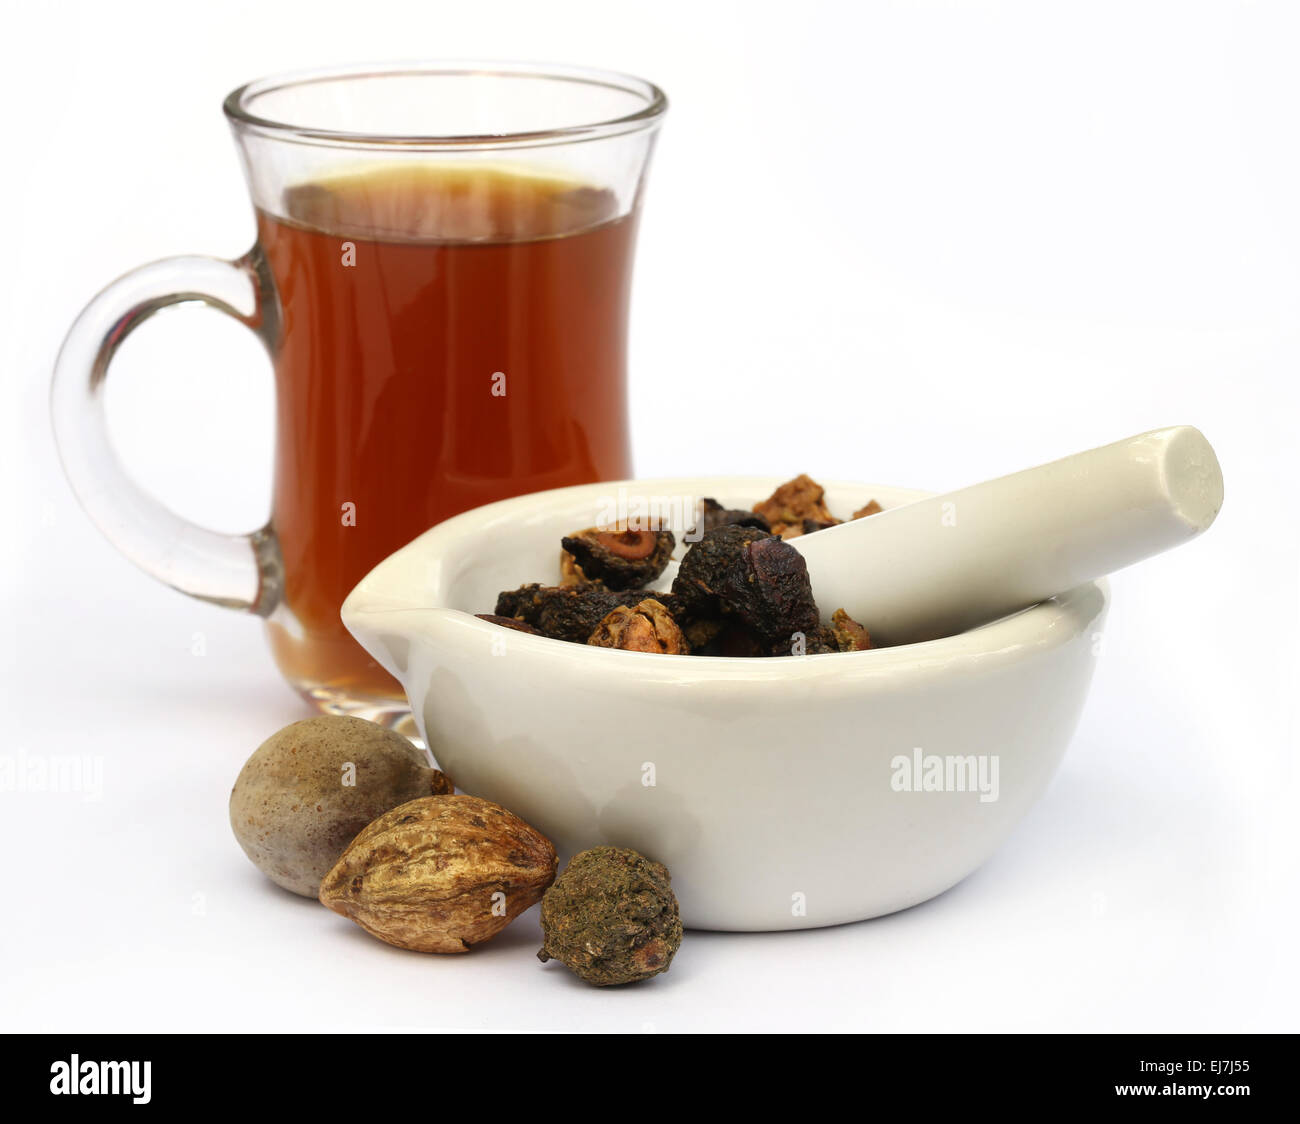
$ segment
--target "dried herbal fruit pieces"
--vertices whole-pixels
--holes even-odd
[[[720,655],[718,639],[725,628],[725,622],[715,616],[688,620],[682,628],[683,633],[692,654],[701,655]]]
[[[460,953],[490,938],[538,900],[554,879],[558,860],[553,845],[536,830],[500,806],[473,796],[434,796],[410,801],[381,816],[358,834],[320,885],[320,902],[389,944],[421,952]]]
[[[821,625],[803,557],[794,548],[778,538],[750,528],[726,525],[706,533],[700,541],[692,545],[682,561],[672,589],[688,619],[687,629],[703,640],[694,649],[708,649],[701,654],[758,655],[771,651],[788,655],[796,632],[811,636]]]
[[[682,924],[668,869],[630,849],[599,846],[576,855],[543,897],[541,912],[544,942],[538,956],[540,961],[559,960],[584,981],[595,986],[619,985],[644,980],[667,970],[682,941]]]
[[[672,586],[672,593],[680,600],[683,613],[691,620],[717,616],[719,607],[717,590],[729,581],[729,575],[745,545],[773,537],[761,530],[733,525],[724,525],[705,533],[699,541],[691,545],[682,560]]]
[[[646,599],[633,608],[622,606],[615,609],[601,620],[587,641],[589,645],[627,650],[665,654],[688,654],[690,649],[684,635],[663,604],[655,599]]]
[[[701,533],[727,525],[732,525],[756,528],[765,532],[770,532],[771,528],[766,518],[757,512],[740,509],[726,509],[713,498],[702,499],[699,520]]]
[[[641,590],[611,591],[599,583],[580,586],[546,586],[532,584],[498,594],[495,616],[511,617],[529,624],[543,635],[556,639],[585,644],[600,621],[619,606],[634,607],[647,597]],[[671,593],[654,594],[671,615],[678,616],[679,600]]]
[[[592,527],[562,538],[563,549],[571,555],[587,580],[599,580],[612,590],[623,590],[642,587],[659,576],[667,565],[676,543],[672,531],[617,529],[608,530]]]
[[[779,486],[767,500],[755,505],[754,511],[766,518],[773,532],[783,538],[796,537],[804,533],[804,520],[812,520],[818,527],[834,525],[838,522],[825,506],[823,487],[804,473]]]
[[[849,616],[843,608],[836,610],[832,616],[831,631],[837,651],[855,651],[866,650],[871,647],[870,637],[867,629]]]
[[[803,556],[789,544],[777,538],[770,537],[744,545],[730,570],[722,578],[721,584],[715,589],[724,612],[734,615],[749,630],[766,643],[777,647],[789,645],[796,632],[807,636],[819,629],[820,621]]]
[[[548,587],[538,583],[529,583],[514,590],[502,591],[499,595],[492,615],[502,617],[511,617],[536,626],[544,593],[557,587]]]
[[[717,654],[727,657],[750,658],[772,655],[790,655],[791,651],[779,650],[771,650],[763,640],[743,624],[733,621],[723,621],[724,626],[717,640]]]
[[[637,587],[661,575],[675,544],[671,533],[591,528],[563,538],[560,586],[526,585],[499,595],[495,614],[524,622],[543,635],[567,641],[641,650],[716,656],[775,656],[863,650],[871,646],[866,628],[846,616],[822,626],[802,557],[795,549],[757,543],[776,543],[841,525],[825,504],[824,488],[804,473],[780,486],[751,512],[726,508],[714,498],[701,500],[696,525],[701,535],[687,534],[689,545],[669,593],[646,594]],[[854,513],[853,519],[866,517],[883,510],[874,499]],[[660,617],[649,617],[640,606],[648,599],[660,604]]]
[[[803,654],[811,655],[866,650],[871,647],[869,635],[865,627],[855,621],[842,609],[837,609],[833,615],[831,624],[822,626],[806,635],[802,643],[783,646],[779,643],[770,654],[774,655]]]
[[[562,587],[542,595],[536,625],[545,636],[577,643],[584,643],[601,620],[620,605],[628,603],[625,598],[600,586]],[[633,597],[633,603],[641,597],[637,592]]]

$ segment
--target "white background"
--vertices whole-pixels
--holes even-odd
[[[3,609],[2,754],[88,753],[104,757],[103,795],[0,792],[0,847],[7,860],[0,918],[0,1025],[9,1030],[476,1028],[1000,1030],[1295,1030],[1297,856],[1295,742],[1300,261],[1300,18],[1288,3],[654,3],[260,3],[6,5],[0,311]],[[638,471],[646,475],[723,471],[797,473],[948,489],[1160,425],[1196,423],[1218,448],[1228,486],[1223,516],[1205,539],[1117,576],[1106,648],[1077,738],[1047,795],[992,862],[946,896],[897,916],[836,929],[780,935],[689,934],[670,973],[642,987],[602,993],[536,961],[536,911],[467,957],[424,957],[387,948],[311,902],[278,892],[246,862],[227,828],[226,796],[244,757],[304,707],[279,681],[254,621],[184,599],[135,572],[89,525],[61,479],[49,434],[45,385],[63,330],[97,287],[140,261],[186,251],[236,257],[252,240],[252,218],[219,104],[228,89],[261,74],[324,63],[422,56],[521,58],[591,64],[646,75],[673,101],[650,179],[635,288],[632,354]],[[109,415],[130,471],[183,514],[227,531],[262,523],[269,497],[270,387],[266,357],[242,328],[200,310],[158,318],[128,343],[114,370]]]

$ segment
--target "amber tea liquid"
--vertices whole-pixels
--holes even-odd
[[[344,630],[338,608],[355,584],[384,557],[439,521],[483,503],[536,490],[631,475],[623,364],[634,217],[613,218],[615,201],[604,191],[500,168],[448,169],[379,170],[294,188],[286,194],[283,218],[259,212],[259,242],[278,292],[281,320],[276,353],[277,447],[272,517],[285,567],[285,602],[267,626],[281,672],[303,692],[318,698],[403,694],[400,688]]]

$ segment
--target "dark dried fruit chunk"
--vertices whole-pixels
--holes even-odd
[[[725,508],[714,498],[701,499],[696,522],[702,537],[687,533],[688,548],[669,592],[650,592],[638,588],[663,572],[676,542],[670,532],[630,531],[625,522],[608,529],[591,528],[563,538],[560,586],[526,585],[499,595],[495,611],[553,639],[633,650],[713,656],[782,656],[866,650],[872,646],[867,629],[839,609],[830,624],[822,625],[802,555],[783,540],[824,530],[842,523],[826,509],[823,486],[804,474],[784,483],[751,512]],[[866,517],[883,510],[874,499],[854,512],[853,519]]]
[[[732,525],[756,528],[770,533],[770,526],[766,518],[757,512],[740,509],[726,509],[713,498],[704,498],[701,504],[700,523],[701,533],[727,525]]]
[[[476,618],[513,630],[529,634],[540,635],[539,631],[536,627],[516,618],[491,614],[476,614]]]
[[[625,650],[669,654],[689,654],[690,648],[682,632],[663,604],[653,599],[645,599],[633,608],[622,606],[615,609],[601,620],[587,641],[589,645]]]
[[[689,619],[716,617],[718,613],[717,589],[728,581],[728,576],[745,545],[773,537],[762,530],[725,524],[705,533],[699,542],[693,543],[683,558],[672,587],[672,593],[680,598],[683,611]]]
[[[668,869],[629,849],[600,845],[576,855],[542,898],[541,917],[545,943],[537,955],[540,961],[559,960],[584,981],[596,986],[619,985],[644,980],[667,970],[682,941],[682,924]]]
[[[515,618],[536,626],[540,610],[543,592],[551,588],[538,583],[530,583],[513,590],[501,592],[498,596],[493,615]]]
[[[691,646],[691,654],[697,656],[718,656],[742,658],[791,654],[783,651],[769,651],[769,646],[735,618],[727,616],[693,621],[684,628],[684,633]]]
[[[536,627],[546,636],[575,643],[584,643],[602,619],[617,607],[625,603],[625,598],[600,586],[556,588],[543,596]]]
[[[513,617],[531,625],[543,635],[556,639],[585,644],[600,621],[619,606],[633,607],[645,599],[646,593],[638,590],[612,591],[598,583],[581,586],[552,586],[528,585],[499,594],[496,607],[496,615]],[[671,615],[677,616],[680,608],[679,600],[670,592],[655,595]]]
[[[675,538],[671,531],[660,531],[621,529],[604,530],[593,527],[562,538],[562,548],[573,557],[586,579],[602,581],[610,590],[622,590],[642,587],[659,576],[667,565],[675,545]]]
[[[738,622],[730,622],[724,627],[717,640],[717,654],[728,657],[747,658],[766,656],[770,654],[781,655],[792,654],[788,651],[769,651],[767,646],[754,632]]]
[[[716,641],[726,626],[724,621],[718,618],[701,618],[688,622],[683,628],[683,632],[692,654],[701,655],[720,655]]]
[[[715,590],[724,611],[732,614],[760,639],[773,646],[788,645],[797,632],[809,636],[819,628],[820,621],[803,556],[789,544],[777,538],[770,537],[743,545],[733,565]]]
[[[755,505],[754,510],[767,519],[773,532],[783,538],[792,538],[804,533],[804,520],[809,519],[819,524],[832,525],[837,522],[825,506],[823,487],[805,474],[801,474],[793,479],[779,486],[767,500]]]

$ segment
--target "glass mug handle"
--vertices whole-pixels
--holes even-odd
[[[199,302],[225,313],[251,329],[269,348],[274,335],[275,307],[270,288],[251,254],[232,262],[200,256],[179,256],[144,265],[113,281],[86,306],[70,329],[56,362],[51,394],[51,407],[57,448],[67,475],[84,509],[112,544],[145,572],[191,597],[268,617],[278,605],[283,587],[282,566],[277,544],[269,526],[247,535],[222,534],[199,526],[181,518],[135,484],[121,464],[109,441],[104,408],[105,385],[113,356],[126,337],[155,312],[177,304]]]

